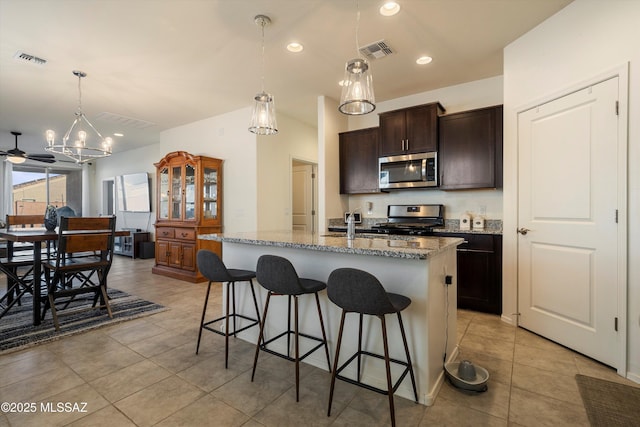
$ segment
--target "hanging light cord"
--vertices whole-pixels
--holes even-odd
[[[81,80],[82,76],[80,75],[78,75],[78,95],[79,93],[78,100],[78,109],[77,113],[78,115],[82,114],[82,101],[81,84]]]
[[[265,76],[264,78],[265,70],[265,53],[264,32],[264,28],[266,23],[262,17],[260,24],[261,24],[262,43],[261,41],[262,61],[262,70],[261,77],[262,93],[264,93],[265,92],[264,88],[264,84]]]
[[[359,46],[359,40],[358,36],[359,32],[360,12],[359,7],[359,2],[356,0],[357,15],[356,24],[356,42],[357,56],[359,57],[361,56]]]

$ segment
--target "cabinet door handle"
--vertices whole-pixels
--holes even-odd
[[[409,139],[404,140],[406,141],[406,146],[405,150],[409,150]]]
[[[476,253],[486,253],[491,254],[495,252],[493,251],[487,250],[473,249],[457,249],[457,252]]]

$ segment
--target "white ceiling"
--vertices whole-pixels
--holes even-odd
[[[61,136],[71,124],[78,102],[78,81],[71,71],[80,69],[88,74],[82,81],[82,103],[85,114],[105,137],[119,131],[126,136],[115,139],[115,153],[158,142],[160,131],[251,105],[253,96],[261,90],[261,34],[253,16],[266,13],[273,21],[265,30],[265,89],[274,95],[278,114],[285,114],[315,125],[317,98],[320,94],[338,99],[345,61],[356,56],[356,0],[0,0],[0,149],[13,148],[12,130],[24,132],[19,141],[20,148],[30,153],[44,153],[44,130],[52,128]],[[384,39],[397,53],[370,63],[377,102],[502,74],[502,48],[568,4],[572,0],[398,0],[402,8],[398,15],[384,18],[377,12],[383,0],[360,0],[359,42],[361,46]],[[144,129],[100,119],[100,113],[109,113],[154,124]],[[43,67],[15,60],[14,56],[18,50],[48,60]],[[303,53],[293,54],[284,49],[287,43],[295,40],[305,45]],[[414,60],[425,53],[434,58],[431,64],[419,67]]]

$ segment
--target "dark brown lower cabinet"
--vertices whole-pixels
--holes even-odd
[[[502,236],[486,234],[448,233],[443,233],[439,236],[464,238],[466,242],[458,246],[457,253],[457,294],[458,308],[497,314],[501,314],[502,308]]]

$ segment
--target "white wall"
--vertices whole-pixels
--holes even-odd
[[[628,158],[628,212],[622,212],[622,221],[628,221],[628,293],[627,297],[628,377],[640,383],[640,262],[640,145],[640,122],[636,119],[640,114],[640,1],[609,1],[577,0],[508,46],[504,55],[504,130],[505,146],[504,229],[515,230],[517,226],[517,171],[515,167],[517,160],[517,110],[525,105],[552,95],[595,77],[610,69],[629,63]],[[516,257],[517,237],[515,233],[504,233],[503,284],[503,313],[515,313],[517,308],[517,261]]]
[[[360,195],[353,195],[349,197],[349,209],[363,208],[363,217],[385,218],[387,214],[386,210],[387,204],[408,204],[429,203],[445,205],[445,217],[451,219],[457,219],[461,214],[466,212],[477,214],[484,212],[487,219],[502,219],[503,206],[502,201],[502,191],[493,189],[483,190],[471,190],[445,191],[431,189],[427,190],[403,190],[380,194]],[[378,126],[378,113],[439,101],[446,110],[446,114],[502,104],[503,100],[503,78],[499,76],[434,90],[378,103],[373,114],[349,118],[349,130],[359,129]],[[371,215],[366,210],[366,202],[372,202],[373,208]],[[341,213],[334,217],[342,217]]]
[[[152,212],[148,213],[122,212],[116,212],[117,228],[133,228],[154,233],[156,188],[155,183],[155,168],[153,163],[159,161],[163,155],[159,150],[159,145],[155,144],[137,149],[111,155],[110,157],[93,161],[91,166],[86,167],[91,182],[90,203],[90,211],[82,215],[99,215],[106,212],[106,208],[102,206],[103,188],[103,180],[113,180],[115,176],[119,175],[144,172],[148,173],[151,180],[151,187],[150,191]]]
[[[162,132],[160,136],[160,157],[172,151],[186,151],[195,155],[202,155],[223,159],[223,230],[228,232],[256,230],[258,225],[257,184],[257,137],[247,130],[250,116],[250,108],[245,108],[178,127]]]
[[[320,232],[326,231],[328,223],[327,219],[342,217],[342,213],[348,209],[348,197],[339,195],[339,133],[347,130],[347,116],[338,112],[338,102],[332,98],[322,96],[318,98],[318,156],[319,160],[318,175],[318,214],[319,222],[318,227]]]
[[[277,117],[279,132],[275,135],[257,137],[257,193],[258,199],[257,206],[259,207],[257,229],[262,230],[290,230],[292,226],[292,218],[291,214],[292,206],[292,160],[296,159],[314,163],[318,163],[317,129],[290,118],[280,113]]]

